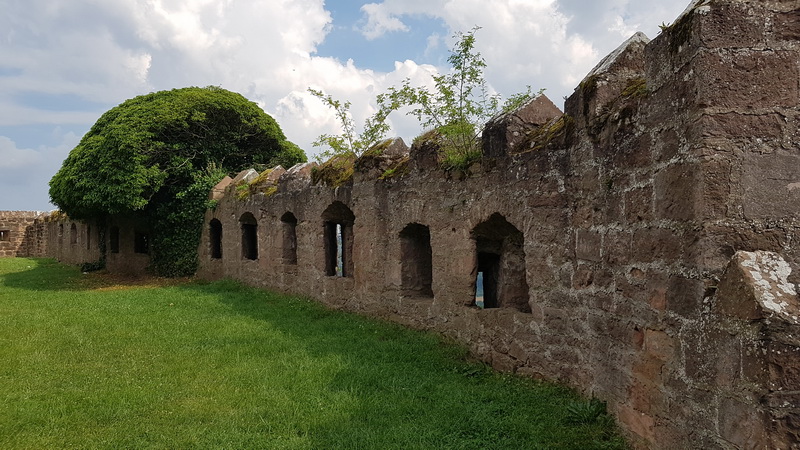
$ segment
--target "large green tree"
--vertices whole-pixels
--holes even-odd
[[[286,139],[277,122],[254,103],[235,93],[216,87],[191,87],[147,94],[126,101],[103,114],[69,155],[50,183],[51,201],[71,217],[78,219],[101,218],[116,214],[143,215],[152,225],[152,268],[160,275],[174,276],[192,274],[196,269],[196,251],[209,189],[227,173],[233,173],[245,168],[281,165],[288,167],[307,159],[303,151]]]

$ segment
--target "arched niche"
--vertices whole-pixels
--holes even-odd
[[[282,238],[282,263],[288,265],[297,265],[297,240],[296,229],[298,221],[292,212],[286,212],[281,216]]]
[[[432,251],[429,227],[418,223],[412,223],[405,226],[399,234],[401,255],[401,286],[403,295],[415,297],[433,297],[432,284]]]
[[[242,258],[248,260],[258,260],[258,224],[256,219],[252,213],[246,212],[239,219],[241,230]]]
[[[476,305],[485,308],[509,307],[524,312],[530,312],[528,284],[526,278],[526,270],[523,233],[498,213],[494,213],[486,220],[474,227],[471,233],[471,238],[475,241],[476,263],[475,271],[476,275]]]
[[[355,219],[354,213],[342,202],[335,201],[325,209],[322,215],[325,258],[325,272],[327,276],[352,277],[354,268],[353,253],[353,226]]]

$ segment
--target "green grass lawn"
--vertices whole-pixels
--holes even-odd
[[[124,282],[105,275],[83,275],[75,268],[40,259],[0,259],[0,448],[153,448],[450,449],[559,449],[626,448],[607,415],[581,421],[576,412],[589,405],[566,388],[496,373],[468,359],[464,349],[430,334],[327,309],[313,302],[241,286],[233,282]]]

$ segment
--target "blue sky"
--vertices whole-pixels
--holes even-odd
[[[319,134],[338,132],[333,114],[307,92],[309,86],[351,101],[354,119],[359,123],[372,112],[374,95],[409,78],[416,84],[429,83],[431,75],[446,68],[447,49],[453,33],[480,26],[476,46],[488,63],[486,76],[492,88],[508,96],[529,86],[545,92],[558,106],[595,64],[637,30],[655,38],[659,24],[672,22],[687,6],[690,0],[663,0],[656,3],[637,0],[378,0],[370,2],[347,0],[0,0],[0,163],[0,210],[51,210],[46,185],[69,152],[103,112],[129,98],[149,92],[180,87],[216,85],[243,94],[277,119],[287,136],[312,156],[319,151],[310,145]],[[412,118],[396,114],[390,118],[394,133],[409,141],[421,131]]]

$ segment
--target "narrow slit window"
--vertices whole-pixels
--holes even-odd
[[[475,305],[483,310],[485,308],[484,295],[484,289],[483,285],[484,273],[480,270],[477,275],[476,281],[475,298]]]
[[[351,210],[342,203],[337,201],[330,205],[323,213],[323,234],[325,261],[325,272],[327,276],[352,277],[354,270],[354,263],[352,255],[353,247],[353,225],[355,217]]]
[[[344,264],[343,241],[343,229],[341,224],[336,224],[336,276],[344,276]]]
[[[10,230],[0,230],[0,241],[10,241]]]
[[[210,257],[213,259],[222,259],[222,226],[221,222],[217,219],[211,219],[209,226],[210,252]]]

